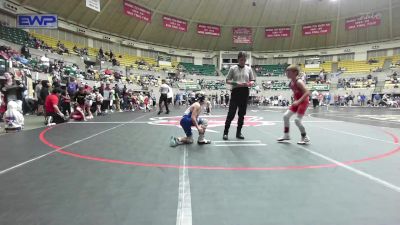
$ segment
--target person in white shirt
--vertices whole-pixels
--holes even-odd
[[[169,92],[167,94],[167,103],[169,104],[173,104],[173,101],[172,100],[174,95],[173,94],[173,90],[170,86],[169,88]]]
[[[45,70],[46,74],[48,72],[50,65],[50,61],[48,57],[47,58],[47,54],[46,54],[42,56],[40,60],[44,70]]]
[[[249,95],[249,88],[253,86],[255,81],[255,77],[253,73],[252,68],[246,65],[246,61],[247,55],[243,52],[239,52],[238,56],[238,60],[239,64],[231,67],[229,71],[226,79],[226,83],[231,85],[232,87],[231,95],[229,103],[229,109],[225,124],[224,132],[223,136],[223,140],[228,140],[228,134],[231,123],[235,116],[237,109],[238,111],[238,118],[237,127],[236,138],[241,139],[245,139],[241,132],[244,122],[244,117],[246,114],[247,106]]]
[[[315,90],[312,92],[312,96],[313,108],[316,108],[319,104],[318,98],[319,94],[317,90]]]
[[[164,78],[162,81],[162,85],[161,85],[159,90],[160,92],[159,106],[159,110],[158,115],[160,115],[161,114],[163,110],[162,109],[162,104],[164,103],[166,110],[166,114],[169,114],[168,101],[168,94],[170,91],[170,87],[166,84],[166,80]]]
[[[5,127],[6,132],[13,132],[22,130],[24,126],[24,118],[22,114],[18,108],[19,108],[18,104],[14,101],[9,101],[7,105],[7,110],[4,114],[3,119],[4,119]]]

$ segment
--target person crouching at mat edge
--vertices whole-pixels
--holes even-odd
[[[228,140],[228,134],[231,123],[235,116],[237,110],[238,108],[238,117],[236,137],[239,139],[245,139],[241,132],[244,122],[244,116],[246,115],[247,105],[249,94],[249,88],[252,87],[255,81],[255,77],[250,66],[245,65],[247,55],[243,52],[239,52],[238,56],[238,60],[239,64],[231,67],[229,71],[226,79],[226,83],[232,86],[231,96],[229,104],[229,109],[225,124],[225,127],[223,136],[223,140]]]
[[[184,131],[187,137],[182,137],[176,138],[178,137],[171,136],[170,141],[170,146],[173,147],[183,144],[193,144],[192,126],[196,127],[199,133],[198,142],[199,145],[206,144],[210,144],[211,142],[210,140],[206,140],[204,136],[208,123],[206,119],[199,117],[201,110],[205,103],[205,97],[204,93],[200,92],[195,94],[195,101],[185,112],[180,122],[180,124]]]

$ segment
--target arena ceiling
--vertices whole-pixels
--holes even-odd
[[[84,0],[14,0],[20,4],[47,13],[55,13],[64,19],[86,27],[107,32],[131,39],[184,49],[209,50],[242,50],[265,51],[283,51],[322,48],[341,46],[395,39],[400,36],[400,26],[397,22],[400,18],[400,0],[261,0],[127,0],[151,11],[151,24],[124,14],[124,0],[101,0],[101,9],[100,13],[86,7]],[[349,31],[345,29],[345,19],[367,13],[379,13],[382,17],[381,25]],[[330,34],[306,36],[302,35],[302,26],[306,24],[319,23],[331,22],[331,30]],[[252,44],[233,44],[232,31],[233,27],[252,27]],[[187,21],[187,32],[183,32],[165,28],[163,22],[164,14]],[[291,37],[285,38],[265,38],[265,27],[287,27],[291,27]],[[219,37],[200,35],[196,32],[198,23],[217,25],[221,28]]]

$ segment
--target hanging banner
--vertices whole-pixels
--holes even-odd
[[[171,29],[178,30],[178,31],[187,32],[187,21],[172,17],[163,15],[163,21],[164,27]]]
[[[125,14],[136,18],[143,21],[150,23],[151,22],[151,18],[152,12],[149,10],[140,6],[135,4],[128,1],[124,1],[124,10]]]
[[[327,34],[331,32],[331,24],[329,21],[328,23],[324,23],[314,24],[303,25],[302,30],[304,36],[315,35],[320,35]]]
[[[252,30],[251,28],[243,27],[237,27],[233,28],[233,43],[236,44],[252,44]]]
[[[281,38],[290,37],[291,35],[291,28],[289,27],[273,27],[271,28],[265,28],[265,37],[268,38]]]
[[[357,17],[347,18],[345,22],[345,26],[346,30],[350,30],[366,28],[373,26],[378,26],[381,24],[381,20],[382,14],[380,13],[372,13],[363,15]]]
[[[198,24],[197,27],[197,33],[203,35],[207,35],[211,36],[218,37],[220,36],[221,30],[220,26],[211,25],[205,24]]]
[[[87,7],[94,10],[98,12],[100,12],[100,0],[86,0],[86,7]]]

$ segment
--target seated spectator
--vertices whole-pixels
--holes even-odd
[[[42,56],[40,60],[41,61],[41,65],[44,72],[47,73],[49,72],[50,63],[50,59],[46,56],[48,55],[46,54]]]
[[[84,87],[79,87],[79,91],[77,92],[73,98],[73,99],[75,103],[74,111],[71,116],[72,119],[80,121],[82,120],[86,121],[86,98],[88,94],[87,92],[86,94]],[[90,108],[89,111],[90,113]]]
[[[105,75],[112,75],[113,74],[112,69],[111,71],[108,67],[104,72]]]
[[[45,103],[45,107],[47,119],[47,125],[49,126],[57,124],[66,122],[65,116],[61,111],[58,106],[59,102],[59,98],[61,94],[62,91],[59,89],[53,89],[51,94],[50,95],[46,97]]]
[[[112,51],[110,50],[109,54],[109,58],[112,59],[114,58],[114,55]]]
[[[12,80],[12,81],[11,85],[5,85],[2,90],[5,96],[6,103],[7,102],[12,101],[16,101],[18,105],[22,108],[22,104],[24,99],[24,95],[23,94],[26,89],[26,87],[18,80]]]
[[[120,65],[118,61],[114,58],[112,58],[112,65],[115,66],[119,66]]]
[[[26,45],[23,45],[21,49],[21,54],[27,59],[29,59],[31,57],[29,49]]]
[[[5,128],[6,132],[13,132],[22,130],[24,126],[24,118],[21,112],[21,110],[18,106],[18,104],[14,101],[9,101],[7,105],[7,110],[4,114],[3,119],[5,124]]]

